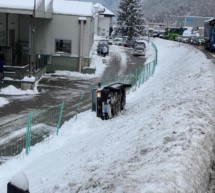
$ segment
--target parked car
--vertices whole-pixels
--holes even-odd
[[[159,32],[157,31],[153,31],[152,36],[153,37],[159,37]]]
[[[99,42],[97,46],[97,52],[100,56],[102,53],[102,48],[105,46],[107,49],[107,54],[109,54],[109,48],[108,41],[106,40],[103,40],[99,41]]]
[[[193,44],[194,43],[194,39],[198,36],[195,35],[193,35],[189,37],[188,42],[188,43]]]
[[[188,43],[189,37],[191,36],[182,36],[181,38],[181,42],[186,43]]]
[[[134,48],[139,47],[143,47],[145,50],[146,46],[146,42],[143,40],[136,40],[134,44]]]
[[[133,48],[132,47],[134,48],[135,42],[135,40],[127,40],[127,47]]]
[[[160,32],[158,37],[164,39],[165,35],[166,35],[165,32]]]
[[[128,42],[127,41],[123,41],[122,44],[122,46],[127,47],[128,47]]]
[[[145,56],[145,48],[141,46],[136,46],[133,51],[133,55],[136,56]]]
[[[205,39],[204,36],[198,36],[193,39],[193,44],[199,45],[203,45],[205,43]]]
[[[183,36],[179,35],[177,37],[176,35],[175,41],[181,42],[182,41],[182,37]]]
[[[122,46],[123,42],[123,38],[114,38],[112,44],[115,45]]]

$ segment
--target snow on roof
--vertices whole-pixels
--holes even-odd
[[[100,8],[98,7],[103,8],[105,8],[105,12],[101,14],[104,15],[110,15],[115,16],[115,14],[113,13],[105,7],[99,3],[96,3],[96,5],[95,3],[93,7],[96,8]]]
[[[53,7],[53,13],[59,14],[63,14],[87,16],[92,16],[93,6],[92,2],[81,2],[77,1],[59,0],[54,0]]]
[[[33,10],[34,6],[34,0],[0,0],[0,8],[18,9]],[[36,0],[36,3],[40,1],[41,0]]]
[[[81,2],[77,1],[61,0],[45,0],[45,10],[47,10],[51,2],[53,1],[53,13],[60,14],[78,15],[81,16],[92,16],[93,9],[93,5],[92,2]],[[34,1],[36,1],[36,6],[38,7],[41,3],[43,0],[0,0],[0,8],[13,9],[29,10],[33,10],[34,8]]]
[[[53,0],[45,0],[45,10],[47,10],[50,4]]]

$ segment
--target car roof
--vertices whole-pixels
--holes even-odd
[[[144,49],[144,47],[140,46],[136,46],[135,49]]]

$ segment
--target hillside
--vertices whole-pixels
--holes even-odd
[[[145,16],[148,21],[161,22],[174,22],[176,16],[196,16],[211,17],[215,17],[215,4],[214,0],[202,1],[204,0],[152,0],[143,0],[143,8]]]
[[[206,0],[208,1],[202,0],[142,0],[142,4],[145,17],[147,21],[154,22],[165,22],[174,23],[175,21],[175,17],[178,16],[196,16],[211,17],[215,17],[215,4],[214,0]],[[112,12],[117,13],[118,4],[121,0],[81,0],[84,1],[90,1],[94,3],[100,3],[112,11]]]

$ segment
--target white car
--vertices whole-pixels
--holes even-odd
[[[142,47],[136,46],[133,51],[133,55],[136,56],[145,56],[145,48],[141,46]]]
[[[112,42],[113,46],[114,45],[122,46],[123,42],[123,38],[114,38]]]
[[[182,36],[181,39],[182,37],[181,41],[184,43],[188,43],[189,39],[190,36]]]

